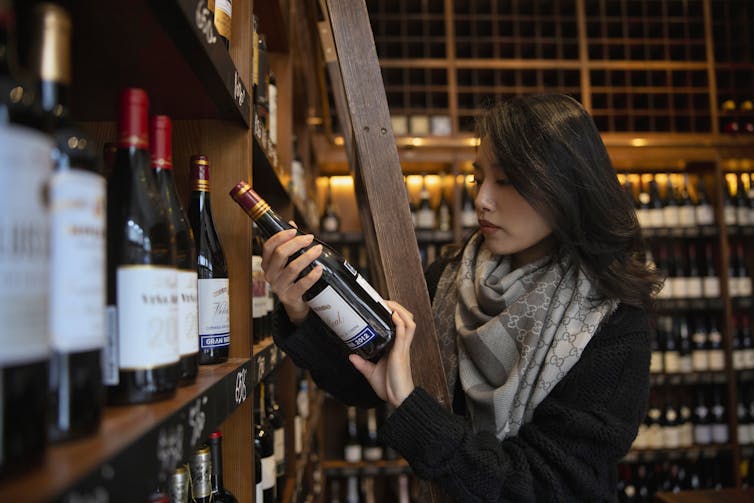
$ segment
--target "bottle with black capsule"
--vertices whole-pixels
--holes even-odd
[[[391,317],[391,310],[374,288],[337,252],[327,245],[315,239],[308,248],[297,251],[291,256],[289,261],[300,255],[313,246],[322,245],[322,254],[312,263],[323,268],[322,276],[303,296],[304,300],[350,351],[372,361],[377,361],[393,342],[395,330]],[[229,192],[233,198],[256,223],[266,238],[293,227],[272,210],[268,204],[254,191],[248,183],[241,181]],[[307,268],[300,275],[307,275],[312,268]]]

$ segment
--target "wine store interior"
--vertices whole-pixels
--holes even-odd
[[[421,329],[433,319],[423,275],[435,261],[472,240],[478,230],[479,124],[494,104],[532,95],[566,94],[587,111],[607,150],[622,197],[630,199],[646,252],[646,265],[664,279],[648,308],[645,386],[633,441],[618,459],[600,498],[622,502],[754,502],[754,3],[750,0],[130,0],[0,0],[0,167],[6,189],[0,204],[0,501],[86,503],[126,502],[381,503],[508,501],[506,484],[525,484],[496,478],[499,463],[513,463],[509,442],[549,473],[547,445],[526,445],[526,437],[479,437],[496,444],[479,470],[495,490],[422,477],[429,468],[415,465],[380,433],[401,408],[383,397],[377,406],[343,400],[318,385],[318,376],[279,344],[297,330],[266,272],[274,261],[264,244],[279,231],[295,227],[325,244],[323,285],[382,323],[395,323],[386,299],[419,307],[411,356],[412,381],[442,408],[445,383],[435,332]],[[393,350],[370,326],[348,341],[322,313],[312,289],[298,294],[327,323],[349,369],[349,348],[373,363]],[[530,501],[593,501],[597,496],[579,493],[578,469],[555,474],[571,496],[549,494],[534,481]]]

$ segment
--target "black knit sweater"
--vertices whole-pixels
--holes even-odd
[[[473,431],[469,420],[464,416],[462,391],[457,387],[453,413],[444,407],[418,386],[380,427],[380,439],[403,455],[418,476],[436,482],[457,502],[594,501],[611,501],[615,499],[617,462],[628,450],[644,417],[648,388],[650,349],[646,312],[622,304],[592,338],[578,361],[535,410],[532,420],[521,427],[517,435],[501,442],[491,433]],[[348,361],[342,347],[313,314],[299,327],[293,326],[282,311],[279,317],[280,328],[275,342],[285,350],[298,366],[309,369],[318,386],[346,403],[363,407],[373,407],[381,402],[364,378]],[[432,297],[445,264],[438,264],[428,270],[427,281]]]

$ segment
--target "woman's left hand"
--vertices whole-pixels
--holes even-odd
[[[393,310],[392,318],[396,329],[394,344],[388,354],[383,356],[376,364],[364,359],[352,353],[349,357],[350,361],[358,371],[362,373],[379,397],[397,407],[401,404],[406,397],[414,390],[414,385],[411,372],[410,349],[416,326],[412,314],[404,307],[394,301],[386,301]]]

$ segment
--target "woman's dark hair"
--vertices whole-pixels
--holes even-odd
[[[514,187],[549,224],[558,243],[558,254],[583,270],[595,285],[599,293],[627,304],[640,307],[651,307],[651,296],[662,284],[656,272],[646,264],[646,251],[633,205],[619,182],[601,137],[591,117],[577,101],[567,95],[549,94],[520,97],[494,104],[478,122],[478,137],[489,139],[496,157]]]

